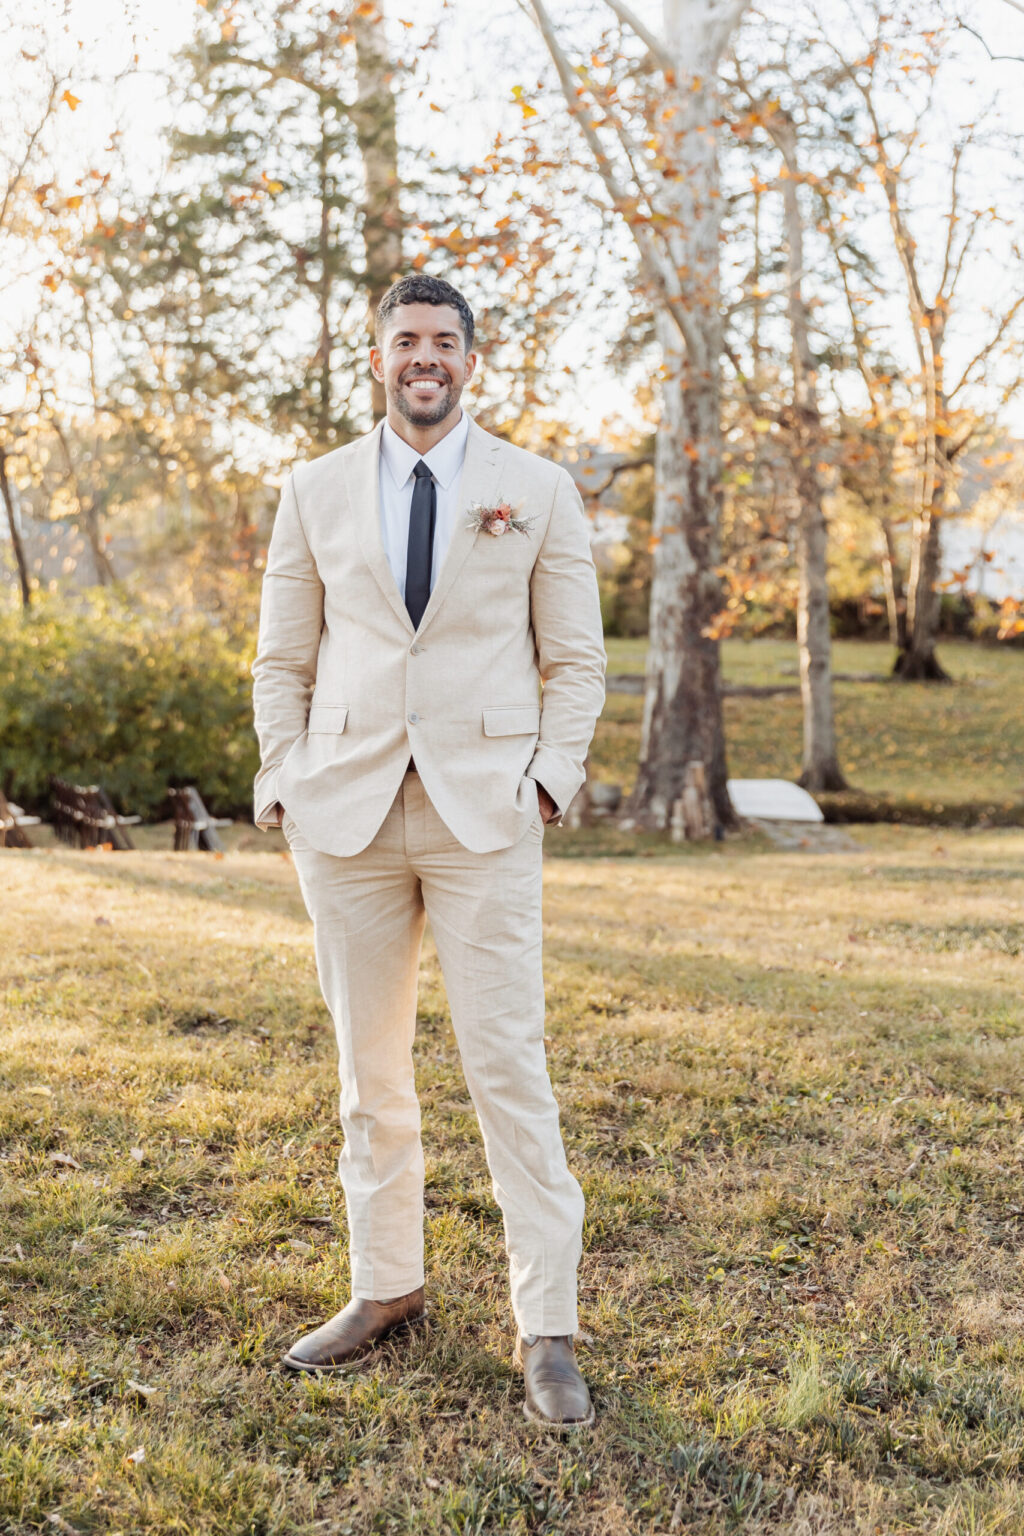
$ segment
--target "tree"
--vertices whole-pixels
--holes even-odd
[[[168,185],[157,197],[96,229],[95,245],[103,275],[112,280],[130,370],[122,392],[142,419],[160,402],[173,413],[182,406],[210,421],[226,467],[238,459],[276,457],[281,446],[322,451],[363,431],[366,317],[401,261],[402,224],[396,166],[395,108],[381,6],[359,5],[350,25],[322,0],[261,0],[243,11],[230,5],[199,14],[196,37],[179,62],[185,82],[178,124],[171,137]]]
[[[0,257],[13,318],[0,333],[3,385],[0,407],[0,488],[17,569],[22,607],[30,606],[34,580],[22,533],[21,512],[30,498],[20,494],[42,480],[44,441],[55,436],[65,456],[60,483],[84,482],[85,460],[71,459],[64,425],[67,398],[94,385],[92,336],[88,327],[76,334],[76,357],[69,363],[66,345],[73,318],[82,316],[79,299],[66,279],[81,248],[83,227],[109,175],[70,153],[61,140],[59,125],[78,109],[81,93],[101,84],[107,93],[130,71],[111,57],[96,61],[78,58],[72,26],[73,8],[66,2],[48,12],[29,11],[24,18],[11,17],[4,33],[4,71],[9,99],[0,146]],[[94,551],[99,580],[111,575],[101,531],[102,505],[95,494],[80,505]]]
[[[1021,237],[1019,187],[999,210],[974,206],[970,195],[984,157],[987,184],[1000,157],[1014,158],[1015,141],[987,131],[983,120],[957,124],[951,137],[935,131],[948,100],[942,82],[957,90],[950,51],[958,28],[939,13],[921,18],[914,34],[878,0],[864,6],[866,36],[843,48],[831,37],[824,40],[835,64],[826,82],[842,142],[879,190],[905,295],[906,311],[917,360],[915,423],[917,466],[913,534],[904,631],[894,671],[902,680],[949,680],[935,652],[940,610],[941,522],[953,502],[956,462],[970,442],[981,417],[962,401],[998,352],[1009,347],[1024,308],[1019,285],[993,296],[981,341],[970,345],[965,365],[951,379],[947,359],[953,328],[972,278],[997,253],[985,234],[996,240],[1003,260],[1020,263]],[[923,239],[918,226],[922,211],[912,192],[921,177],[935,174],[935,138],[951,145],[941,171],[946,195],[938,232]],[[1020,385],[1019,363],[1009,393]],[[866,349],[858,348],[862,366]],[[926,207],[934,223],[934,206]]]
[[[796,512],[793,518],[797,559],[797,631],[803,716],[803,758],[799,783],[813,791],[833,791],[847,788],[839,760],[835,726],[831,664],[831,624],[828,573],[828,533],[824,504],[833,474],[828,430],[822,416],[818,390],[819,362],[812,346],[812,309],[805,292],[808,258],[805,228],[808,221],[799,197],[805,183],[819,180],[803,172],[798,151],[798,129],[794,114],[773,97],[759,99],[744,79],[741,64],[736,63],[737,87],[750,108],[732,124],[735,136],[754,153],[754,227],[751,233],[755,265],[752,275],[751,377],[746,376],[731,345],[728,351],[765,442],[764,428],[774,424],[779,463],[764,466],[776,480],[781,479]],[[788,334],[788,401],[781,368],[771,378],[770,402],[763,386],[762,308],[764,303],[760,222],[761,197],[776,190],[781,194],[780,264],[784,261],[784,303]],[[769,170],[755,151],[760,134],[773,146],[781,163]]]
[[[400,191],[396,102],[391,83],[393,68],[384,31],[383,9],[370,5],[360,5],[355,8],[351,22],[357,55],[357,98],[352,114],[364,171],[363,234],[366,262],[364,279],[367,301],[367,333],[371,335],[377,306],[389,286],[401,274],[403,225]],[[386,413],[386,400],[383,382],[371,377],[372,409],[375,421]]]
[[[643,60],[631,59],[621,82],[608,79],[611,49],[594,56],[599,63],[571,65],[543,0],[530,0],[568,107],[583,133],[612,210],[624,219],[636,243],[641,273],[650,295],[662,361],[662,415],[656,446],[652,590],[640,764],[632,805],[639,819],[663,828],[682,789],[687,762],[702,761],[716,817],[725,826],[736,819],[728,796],[717,621],[724,603],[718,568],[721,512],[721,360],[723,329],[720,293],[721,198],[718,169],[718,69],[744,8],[744,0],[664,0],[664,34],[659,36],[619,0],[606,1],[628,37],[645,45]]]
[[[799,573],[798,636],[803,714],[803,762],[799,782],[811,791],[837,791],[847,787],[839,762],[835,728],[831,668],[831,643],[827,556],[828,532],[823,507],[825,488],[819,465],[824,447],[823,425],[817,390],[817,363],[812,350],[810,309],[804,296],[804,221],[797,192],[801,181],[794,121],[788,113],[779,109],[766,115],[767,128],[783,159],[782,189],[787,253],[788,308],[791,339],[792,396],[790,437],[798,514],[798,561]]]

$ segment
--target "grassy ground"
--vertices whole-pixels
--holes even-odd
[[[1012,809],[1024,820],[1024,658],[1020,651],[949,642],[940,648],[941,659],[956,680],[956,687],[837,681],[835,695],[840,757],[847,776],[857,789],[907,806],[928,806],[939,819],[959,805],[1000,820]],[[767,698],[733,697],[724,700],[730,772],[735,777],[798,777],[801,758],[801,707],[798,695]],[[594,745],[593,760],[599,777],[631,787],[635,777],[642,699],[613,693],[608,699]],[[723,646],[723,668],[727,680],[740,684],[796,683],[796,643],[779,640],[733,641]],[[841,673],[888,675],[893,653],[886,644],[841,640],[834,645],[833,669]],[[642,672],[646,645],[639,641],[609,641],[610,672]]]
[[[592,1437],[560,1446],[522,1421],[498,1215],[453,1045],[434,950],[425,951],[418,1052],[428,1176],[429,1331],[351,1381],[290,1380],[276,1369],[282,1347],[348,1299],[333,1040],[312,972],[311,940],[288,857],[0,853],[4,1052],[0,1091],[0,1530],[253,1536],[359,1533],[634,1533],[1017,1536],[1024,1527],[1024,1318],[1022,1253],[1024,834],[858,828],[851,854],[785,855],[739,841],[696,852],[641,844],[646,860],[597,857],[569,834],[550,833],[546,893],[550,1057],[570,1156],[588,1197],[580,1353],[601,1415]]]

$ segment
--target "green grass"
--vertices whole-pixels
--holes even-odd
[[[63,850],[0,854],[4,1007],[0,1118],[0,1531],[212,1536],[311,1536],[315,1533],[638,1533],[1017,1536],[1024,1526],[1024,1323],[1020,1253],[1024,1213],[1020,940],[1024,919],[1024,833],[867,828],[850,854],[781,855],[749,842],[677,850],[642,840],[643,860],[600,857],[576,835],[550,833],[545,877],[549,1055],[570,1157],[587,1195],[580,1354],[600,1415],[591,1437],[561,1445],[522,1420],[500,1222],[458,1064],[434,950],[425,948],[417,1053],[427,1163],[429,1330],[352,1380],[290,1380],[277,1369],[283,1347],[348,1299],[334,1042],[314,977],[310,935],[288,857],[77,854]]]
[[[834,684],[840,760],[852,785],[864,794],[904,806],[933,810],[938,821],[959,805],[989,819],[1024,818],[1024,655],[1019,651],[949,641],[940,648],[941,658],[957,683],[953,687],[852,682]],[[800,772],[802,729],[798,695],[768,698],[726,697],[725,712],[729,769],[731,776],[796,778]],[[610,693],[594,744],[592,761],[598,777],[630,788],[635,781],[642,699]],[[797,649],[795,643],[775,640],[729,641],[723,645],[723,670],[727,681],[743,684],[796,683]],[[893,653],[886,644],[839,640],[833,647],[835,672],[888,674]],[[608,641],[609,672],[638,672],[644,669],[645,641]]]

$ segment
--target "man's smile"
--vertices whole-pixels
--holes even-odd
[[[419,395],[430,396],[438,392],[444,385],[445,381],[434,377],[421,377],[405,381],[405,387]]]

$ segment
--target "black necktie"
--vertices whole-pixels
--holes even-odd
[[[436,488],[429,468],[421,458],[414,467],[415,483],[412,497],[407,552],[405,603],[415,629],[418,627],[429,598],[434,534],[436,518]]]

